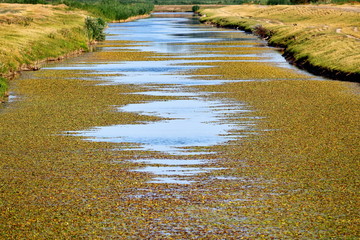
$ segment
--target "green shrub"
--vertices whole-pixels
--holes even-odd
[[[192,7],[192,11],[194,12],[198,12],[198,11],[200,8],[200,6],[196,5]]]
[[[268,0],[267,5],[290,5],[291,3],[291,1],[289,0]]]
[[[105,35],[103,31],[106,26],[106,22],[101,18],[97,18],[87,17],[85,20],[85,28],[87,36],[89,41],[101,41],[105,40]]]

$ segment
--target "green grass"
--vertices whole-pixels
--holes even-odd
[[[0,78],[0,103],[2,99],[1,99],[6,93],[8,88],[8,84],[6,79],[1,77]]]

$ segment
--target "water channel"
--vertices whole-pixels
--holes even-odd
[[[2,236],[7,239],[238,239],[323,239],[352,238],[359,235],[358,214],[359,98],[350,92],[357,88],[349,83],[319,79],[295,68],[286,62],[279,52],[255,36],[237,30],[223,29],[200,23],[191,13],[166,14],[154,14],[148,18],[126,23],[111,23],[107,29],[107,40],[98,44],[95,51],[44,66],[38,71],[25,73],[10,83],[13,95],[0,111],[2,119],[0,126],[2,140],[1,155],[0,206]]]
[[[221,84],[225,80],[216,80],[206,81],[184,73],[189,70],[202,67],[195,65],[183,65],[209,60],[205,58],[224,57],[221,53],[198,50],[201,44],[211,43],[213,48],[217,42],[228,42],[227,47],[236,47],[238,42],[247,42],[242,47],[246,48],[254,45],[267,48],[263,42],[254,36],[237,30],[220,29],[199,23],[197,18],[188,13],[170,14],[163,13],[153,15],[149,18],[127,23],[112,23],[106,31],[108,36],[106,41],[133,41],[137,43],[126,48],[130,51],[148,51],[163,54],[167,54],[163,61],[101,61],[88,63],[86,56],[57,65],[45,68],[49,70],[84,70],[100,75],[105,84],[122,84],[139,85],[147,90],[143,92],[135,93],[155,96],[172,97],[179,97],[174,100],[164,100],[145,102],[118,107],[118,111],[139,113],[144,115],[157,116],[166,119],[161,121],[140,123],[127,125],[99,126],[72,134],[80,136],[89,141],[124,143],[131,145],[123,150],[155,151],[172,156],[186,156],[188,160],[160,159],[137,159],[133,161],[148,165],[133,171],[152,173],[155,177],[152,182],[159,183],[168,183],[187,184],[192,183],[186,177],[215,169],[203,167],[204,161],[196,158],[197,155],[211,153],[198,151],[195,147],[203,147],[223,144],[232,139],[247,136],[231,133],[233,129],[250,129],[255,122],[245,121],[241,123],[231,123],[229,116],[242,114],[251,111],[251,107],[243,103],[208,98],[209,93],[196,93],[191,87],[196,85]],[[252,61],[252,57],[260,61],[272,62],[282,67],[293,68],[274,50],[245,55]],[[122,51],[124,47],[108,46],[99,44],[97,51],[104,52],[113,52]]]

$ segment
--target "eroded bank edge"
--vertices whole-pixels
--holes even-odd
[[[23,55],[24,58],[18,60],[18,67],[13,69],[9,69],[5,72],[0,74],[0,103],[5,102],[8,96],[9,81],[10,81],[20,75],[22,71],[36,71],[40,69],[44,65],[48,63],[53,62],[61,61],[67,58],[76,57],[86,52],[92,51],[92,49],[96,47],[97,41],[89,41],[86,36],[85,31],[80,42],[78,39],[67,39],[70,43],[65,46],[60,46],[61,42],[58,46],[50,45],[56,48],[61,48],[61,52],[66,52],[64,53],[60,53],[55,57],[51,52],[47,52],[40,58],[35,59],[29,63],[26,63],[26,56]],[[116,22],[127,22],[149,17],[151,15],[138,15],[140,16],[131,17],[125,20]],[[41,41],[41,45],[49,45],[42,42]],[[36,49],[31,49],[31,51],[36,51]],[[50,44],[51,39],[49,39]],[[70,31],[73,29],[69,29]]]
[[[282,54],[289,63],[299,68],[307,71],[315,75],[329,78],[335,80],[347,81],[352,82],[360,82],[360,73],[354,72],[348,72],[340,70],[331,69],[331,66],[316,66],[310,62],[307,56],[297,59],[295,56],[301,53],[294,50],[290,50],[289,46],[272,39],[272,37],[276,35],[276,32],[272,31],[262,26],[252,24],[248,22],[244,21],[234,24],[227,20],[227,17],[222,17],[210,18],[202,16],[201,11],[199,12],[200,18],[200,22],[207,24],[211,24],[217,27],[228,28],[242,30],[248,33],[251,33],[267,41],[268,45],[273,47],[277,47],[282,49],[283,54]]]

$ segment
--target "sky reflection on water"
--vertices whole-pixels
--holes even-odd
[[[119,108],[118,111],[131,112],[145,115],[158,116],[166,119],[153,122],[142,122],[126,125],[102,126],[73,133],[83,137],[88,141],[126,143],[135,144],[123,150],[155,151],[174,156],[187,156],[185,160],[163,159],[137,159],[133,161],[145,166],[133,171],[151,173],[157,176],[150,182],[161,183],[189,184],[193,181],[185,178],[219,169],[215,168],[204,167],[207,161],[196,159],[189,159],[189,156],[205,154],[213,154],[213,152],[201,152],[196,148],[223,144],[230,140],[241,136],[235,134],[231,129],[246,130],[251,128],[251,123],[247,122],[234,124],[229,122],[230,116],[241,114],[250,111],[248,106],[242,103],[212,99],[207,97],[210,93],[199,93],[188,87],[196,85],[215,84],[220,84],[224,82],[215,80],[207,81],[198,79],[184,73],[192,69],[203,67],[194,65],[188,66],[179,64],[199,62],[198,55],[206,57],[222,57],[221,53],[206,54],[196,46],[186,43],[194,43],[252,41],[258,46],[259,41],[253,36],[238,31],[218,29],[199,24],[191,15],[187,14],[174,16],[169,14],[163,15],[157,14],[151,18],[125,23],[114,23],[106,30],[109,35],[107,40],[146,41],[130,45],[128,49],[161,53],[176,54],[171,61],[169,56],[162,61],[133,61],[101,62],[89,64],[84,60],[84,64],[80,62],[61,65],[54,68],[61,70],[85,70],[95,72],[107,84],[137,84],[150,90],[132,94],[146,94],[156,96],[182,97],[176,100],[153,101],[127,105]],[[99,51],[117,51],[124,50],[116,47],[102,47],[100,43]],[[176,58],[189,56],[196,58],[191,60],[182,60]]]

